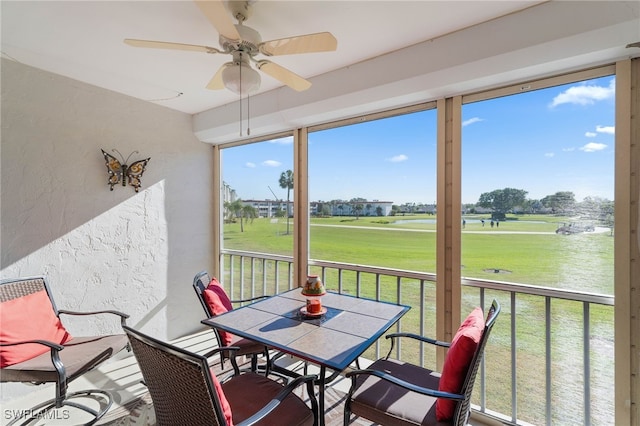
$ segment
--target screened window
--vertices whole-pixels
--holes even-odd
[[[291,258],[293,250],[293,137],[285,137],[271,140],[226,148],[222,150],[222,182],[223,228],[222,249],[246,252],[242,255],[225,253],[223,259],[225,280],[236,298],[241,299],[248,295],[273,294],[288,288],[291,275]],[[264,254],[287,256],[289,258],[265,260]]]
[[[310,258],[317,259],[435,273],[436,125],[436,110],[428,110],[309,133],[309,193],[311,222],[310,229]]]
[[[310,223],[309,256],[312,260],[352,264],[349,270],[311,266],[309,272],[321,275],[327,288],[351,294],[419,307],[427,300],[435,300],[435,284],[424,272],[435,274],[436,266],[436,109],[431,109],[313,132],[308,136]],[[435,322],[435,303],[429,303],[427,310],[413,309],[402,318],[403,328],[414,330],[429,330],[432,335]],[[403,357],[419,363],[420,348],[410,342],[402,347]],[[388,350],[386,341],[379,341],[363,355],[373,360]],[[420,272],[410,277],[380,273],[373,267],[383,267],[391,270]],[[424,358],[432,357],[434,353],[427,353]]]
[[[614,110],[615,76],[598,78],[462,105],[462,277],[597,294],[612,295],[614,291]],[[511,357],[509,340],[497,337],[488,355],[488,380],[502,383],[487,390],[487,405],[504,413],[511,413],[511,382],[505,379],[512,373],[517,377],[517,417],[533,424],[545,424],[547,414],[552,424],[581,424],[588,420],[595,424],[608,424],[613,417],[614,363],[613,345],[614,307],[525,294],[511,300],[508,293],[488,293],[487,297],[498,295],[506,308],[516,313],[515,334],[517,353],[515,365],[510,372],[502,368]],[[463,287],[463,312],[478,299],[477,289]],[[593,395],[585,408],[584,393]],[[549,320],[549,339],[545,336]],[[591,358],[583,358],[586,349]],[[585,329],[592,333],[585,338]]]
[[[464,229],[463,263],[465,276],[495,279],[574,290],[613,294],[614,101],[615,77],[605,77],[596,80],[581,82],[464,105],[463,109],[462,190]]]

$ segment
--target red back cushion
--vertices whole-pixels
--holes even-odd
[[[30,340],[46,340],[58,344],[62,344],[71,339],[71,335],[67,332],[54,312],[49,298],[45,290],[0,303],[0,343],[4,344]],[[6,346],[0,347],[0,368],[19,363],[37,356],[43,353],[50,351],[49,347],[38,344],[22,344],[24,345]]]
[[[233,421],[231,408],[229,403],[225,395],[222,387],[217,378],[213,369],[211,369],[210,372],[214,386],[219,398],[225,419],[226,419],[228,426],[233,426]]]
[[[204,298],[209,308],[209,311],[214,315],[219,315],[224,313],[233,309],[232,303],[224,289],[216,278],[213,278],[203,293]],[[231,344],[232,338],[230,334],[222,330],[218,330],[221,340],[220,344],[223,346],[228,346]]]
[[[463,322],[456,333],[447,352],[439,384],[439,390],[452,393],[460,393],[470,365],[471,361],[476,350],[484,329],[485,323],[482,309],[478,307],[471,312]],[[443,421],[450,420],[454,414],[456,401],[440,398],[436,401],[436,416],[438,421]]]

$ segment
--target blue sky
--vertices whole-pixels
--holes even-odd
[[[589,195],[613,200],[614,158],[614,103],[615,79],[611,76],[532,92],[463,105],[462,186],[462,202],[476,203],[481,193],[509,187],[528,191],[528,198],[539,199],[559,191],[573,191],[578,201]],[[433,203],[436,199],[436,111],[432,110],[313,133],[309,135],[310,201],[356,198],[389,201],[399,204],[407,202]],[[278,198],[286,199],[286,191],[278,185],[279,174],[293,166],[292,137],[223,150],[223,177],[237,192],[242,199],[274,199],[269,186]]]

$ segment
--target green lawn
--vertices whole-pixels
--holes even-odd
[[[587,233],[570,235],[554,234],[559,223],[570,222],[565,218],[552,216],[524,215],[515,220],[502,221],[499,227],[490,228],[488,216],[484,227],[477,221],[479,217],[467,216],[467,223],[462,232],[462,275],[466,277],[513,282],[608,294],[613,294],[613,239],[610,232]],[[422,215],[418,216],[376,217],[337,217],[312,219],[310,230],[310,257],[316,259],[434,273],[436,268],[436,244],[435,223],[395,223],[410,220],[423,220],[434,221],[435,216]],[[244,232],[240,232],[240,223],[224,225],[224,248],[290,255],[293,250],[293,219],[290,223],[290,235],[286,234],[286,219],[281,219],[276,223],[263,218],[244,224]]]

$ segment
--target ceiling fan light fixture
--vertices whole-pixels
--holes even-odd
[[[222,72],[222,79],[225,87],[235,93],[242,95],[252,94],[258,90],[260,86],[261,80],[260,74],[245,62],[241,62],[226,67]]]

